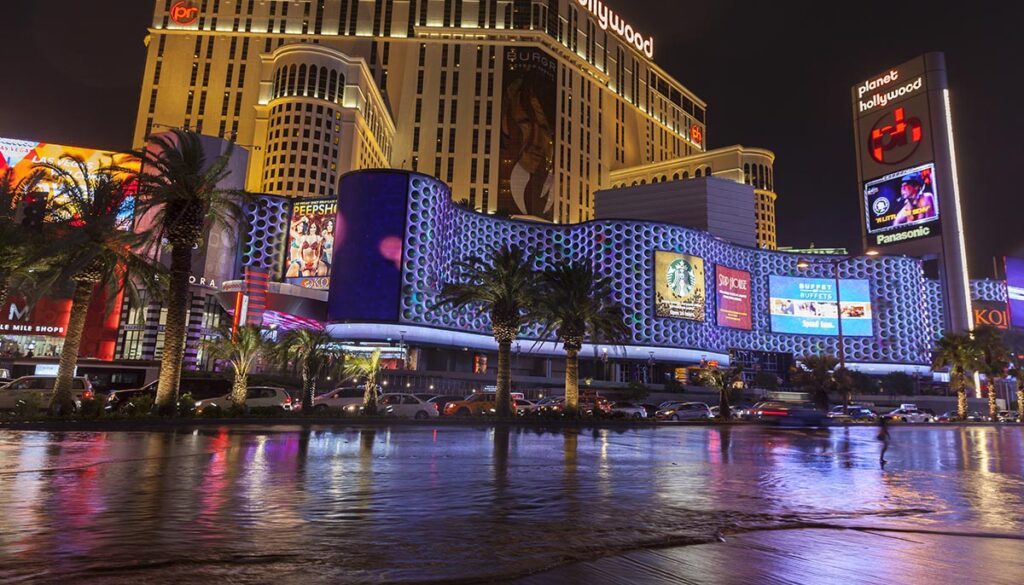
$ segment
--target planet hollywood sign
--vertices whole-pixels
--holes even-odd
[[[631,25],[627,23],[599,0],[577,0],[580,5],[584,7],[595,17],[601,29],[606,31],[610,29],[635,47],[649,58],[654,58],[653,37],[645,37],[634,29]]]
[[[879,107],[885,107],[891,102],[903,98],[921,90],[924,86],[923,76],[918,76],[914,79],[908,80],[900,80],[900,70],[894,69],[883,75],[864,82],[857,88],[859,113],[864,113]],[[869,95],[868,99],[864,99],[865,95]],[[897,85],[893,88],[889,88],[894,84]]]

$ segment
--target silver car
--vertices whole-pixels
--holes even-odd
[[[676,402],[667,405],[657,412],[655,416],[659,420],[681,421],[686,420],[707,420],[712,418],[712,414],[710,409],[707,404],[694,402]]]

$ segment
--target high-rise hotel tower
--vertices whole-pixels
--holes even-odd
[[[431,174],[451,184],[454,196],[478,210],[534,217],[564,223],[592,218],[594,192],[609,185],[611,172],[681,159],[706,150],[705,103],[655,64],[658,45],[640,23],[628,22],[600,0],[156,0],[134,141],[138,147],[149,133],[180,126],[231,139],[251,151],[246,186],[250,191],[300,197],[335,197],[339,175],[350,170],[374,167],[405,168]]]

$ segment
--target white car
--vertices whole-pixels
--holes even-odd
[[[440,416],[435,404],[420,399],[412,394],[402,393],[389,393],[381,396],[378,403],[379,410],[382,414],[407,418],[414,418],[420,420]]]
[[[930,414],[921,410],[913,409],[900,408],[891,411],[883,417],[892,422],[917,423],[930,423],[935,422],[935,418]]]
[[[25,376],[16,379],[0,387],[0,410],[14,410],[21,401],[34,400],[43,409],[47,408],[53,393],[56,376]],[[72,381],[72,393],[75,409],[80,408],[82,401],[94,398],[91,382],[85,377],[74,377]]]
[[[247,393],[244,405],[247,408],[279,408],[284,411],[292,411],[301,409],[301,403],[295,400],[285,389],[277,387],[255,386],[247,387]],[[202,412],[205,408],[215,407],[226,409],[232,407],[231,395],[227,394],[219,397],[196,401],[196,412]]]
[[[340,387],[321,395],[315,397],[313,401],[313,408],[317,411],[324,411],[328,409],[340,409],[349,412],[358,412],[362,405],[364,400],[364,388],[360,387]]]
[[[656,414],[656,418],[660,420],[682,421],[683,420],[698,420],[711,419],[712,415],[711,411],[707,404],[703,403],[689,402],[675,402],[659,410]]]
[[[611,404],[611,416],[617,418],[624,418],[641,419],[647,417],[646,409],[639,403],[624,401],[620,401]]]
[[[534,414],[538,408],[537,404],[524,398],[514,398],[515,410],[517,415],[524,416]]]

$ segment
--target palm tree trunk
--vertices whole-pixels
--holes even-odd
[[[956,392],[957,390],[957,400],[958,418],[961,420],[965,420],[967,415],[967,390],[964,384],[961,382],[957,384]]]
[[[503,418],[511,416],[511,365],[510,361],[511,351],[511,341],[499,341],[498,346],[498,361],[496,381],[496,415]]]
[[[72,386],[82,337],[89,306],[91,301],[94,283],[87,281],[77,283],[73,297],[68,325],[59,363],[58,372],[50,406],[51,412],[55,415],[70,414],[74,409]]]
[[[244,406],[247,395],[247,386],[248,372],[236,369],[232,386],[231,399],[232,404],[238,407]]]
[[[987,396],[988,400],[989,414],[990,420],[995,421],[997,417],[998,410],[996,400],[996,389],[999,378],[990,378],[989,380]]]
[[[565,413],[573,415],[577,414],[579,406],[579,368],[578,349],[565,349],[566,357],[565,384]]]
[[[363,413],[368,416],[376,416],[378,413],[378,409],[376,388],[376,384],[369,379],[368,380],[364,392]]]
[[[1018,386],[1016,394],[1017,398],[1018,422],[1024,422],[1024,387]]]
[[[177,395],[183,363],[187,328],[189,291],[189,283],[192,249],[191,245],[177,244],[172,247],[169,292],[167,303],[167,316],[165,328],[164,343],[156,400],[157,408],[163,411],[169,410]]]
[[[722,420],[727,421],[731,419],[731,410],[729,392],[730,394],[728,386],[723,386],[720,390],[719,416]]]
[[[314,390],[313,379],[310,366],[307,359],[303,359],[301,366],[301,376],[303,384],[302,403],[302,410],[306,412],[311,412],[313,407],[313,398]]]

